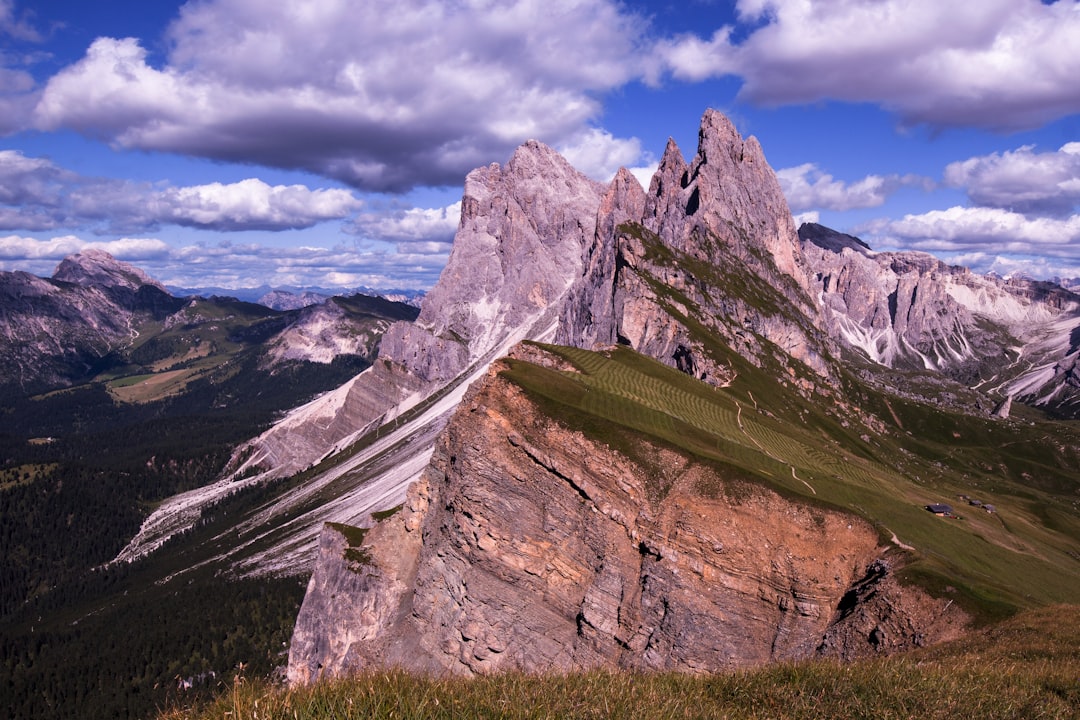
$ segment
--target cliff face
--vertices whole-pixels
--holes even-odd
[[[300,472],[347,448],[365,436],[374,441],[265,507],[243,530],[260,533],[318,497],[318,512],[304,511],[303,520],[289,523],[268,549],[244,561],[240,573],[296,572],[310,569],[322,522],[370,524],[370,513],[398,503],[426,463],[436,437],[471,382],[493,361],[522,339],[550,339],[571,284],[581,275],[584,250],[595,234],[595,218],[602,187],[575,170],[555,150],[531,141],[519,148],[507,164],[476,169],[466,178],[461,220],[449,261],[435,287],[425,296],[417,320],[392,324],[381,338],[378,356],[372,366],[342,387],[292,411],[267,431],[235,450],[227,475],[199,491],[170,499],[149,517],[126,552],[139,555],[195,520],[201,508],[236,490],[238,483],[258,483]]]
[[[812,223],[799,229],[805,259],[812,270],[811,287],[822,303],[824,324],[829,335],[864,353],[871,361],[891,367],[934,371],[987,391],[998,398],[1016,396],[1032,404],[1047,406],[1068,416],[1075,416],[1080,406],[1080,377],[1076,369],[1080,351],[1076,328],[1080,327],[1080,296],[1055,285],[1020,278],[1008,279],[977,275],[962,267],[950,266],[926,254],[913,252],[875,252],[857,239]]]
[[[594,242],[587,257],[584,275],[571,291],[562,316],[556,342],[588,348],[622,343],[717,386],[730,380],[730,371],[710,341],[718,338],[758,366],[799,360],[818,376],[831,377],[829,342],[819,333],[819,309],[810,296],[805,262],[790,212],[774,174],[755,138],[743,139],[723,114],[708,110],[702,120],[697,153],[688,164],[671,140],[646,193],[626,170],[619,173],[600,202]]]
[[[550,337],[570,284],[581,274],[582,254],[595,233],[595,215],[602,187],[572,168],[558,153],[541,143],[531,141],[521,146],[505,166],[496,164],[473,171],[466,177],[460,224],[447,265],[434,288],[425,296],[417,320],[392,324],[381,338],[378,361],[341,393],[326,400],[325,407],[305,408],[237,452],[249,459],[238,471],[259,466],[280,477],[304,468],[333,448],[396,416],[445,387],[460,383],[522,339]]]
[[[328,526],[322,537],[319,560],[294,632],[288,671],[290,682],[300,683],[370,667],[400,666],[411,670],[467,674],[512,669],[529,671],[601,668],[664,669],[705,672],[822,653],[845,656],[913,645],[941,633],[957,616],[938,617],[942,603],[923,596],[915,602],[898,598],[919,592],[888,585],[877,534],[865,521],[844,513],[798,503],[647,439],[640,440],[638,457],[649,457],[648,466],[553,418],[514,383],[500,375],[501,361],[466,397],[440,439],[427,471],[411,488],[401,511],[372,528],[351,550],[340,531]],[[531,346],[514,351],[517,358],[557,368],[560,361]],[[882,607],[852,600],[860,594],[886,596]]]

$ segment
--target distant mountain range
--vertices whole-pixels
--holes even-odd
[[[414,317],[417,311],[403,303],[358,294],[350,297],[296,296],[279,291],[268,303],[248,303],[229,296],[177,296],[139,270],[101,251],[91,250],[64,259],[50,279],[19,272],[0,272],[0,344],[4,351],[0,360],[0,393],[31,394],[102,379],[115,386],[127,377],[168,373],[183,375],[184,380],[168,384],[174,390],[239,353],[258,350],[265,353],[265,363],[292,360],[327,363],[341,354],[373,359],[380,335],[391,322]]]
[[[98,254],[71,258],[51,280],[6,273],[0,291],[8,392],[87,384],[106,387],[118,403],[162,397],[250,352],[256,381],[214,401],[236,408],[280,381],[275,369],[361,356],[365,369],[275,418],[232,448],[215,473],[147,505],[140,526],[104,567],[157,568],[153,584],[176,589],[210,571],[239,585],[311,576],[291,637],[287,674],[293,684],[389,665],[438,674],[595,669],[725,671],[763,662],[823,656],[849,660],[943,641],[1027,607],[1080,598],[1080,370],[1080,296],[1059,284],[979,275],[924,254],[876,252],[860,239],[814,224],[797,227],[762,148],[717,111],[707,111],[691,159],[670,141],[647,189],[624,169],[607,186],[588,179],[551,148],[530,140],[504,164],[475,169],[465,180],[461,223],[448,264],[417,310],[382,299],[263,292],[263,305],[222,298],[177,298],[135,269]]]
[[[320,302],[331,297],[354,295],[358,294],[382,298],[411,305],[418,306],[426,291],[410,289],[376,289],[363,286],[349,289],[335,288],[284,286],[277,287],[264,285],[252,288],[227,288],[207,286],[193,288],[174,286],[168,286],[168,291],[177,296],[232,297],[249,302],[253,302],[280,310],[295,309]]]

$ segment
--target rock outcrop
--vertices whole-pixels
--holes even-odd
[[[570,284],[581,275],[582,255],[595,234],[595,217],[602,187],[571,167],[556,151],[532,140],[521,146],[504,167],[496,164],[470,172],[465,183],[460,224],[449,260],[435,287],[424,297],[417,320],[393,324],[382,337],[377,362],[351,384],[344,397],[334,397],[327,408],[306,408],[298,418],[286,420],[238,451],[237,456],[247,458],[238,474],[258,466],[279,477],[307,467],[333,447],[337,447],[410,409],[422,400],[473,375],[520,340],[551,336]],[[305,422],[313,411],[321,418],[319,423]]]
[[[890,367],[931,371],[979,388],[999,398],[1011,396],[1074,416],[1080,411],[1080,385],[1074,368],[1080,353],[1080,296],[1053,284],[1018,278],[1008,279],[978,275],[963,267],[949,266],[927,254],[914,252],[873,252],[864,242],[813,223],[800,227],[803,254],[813,272],[811,282],[815,294],[821,298],[825,327],[830,336],[861,352],[871,361]]]
[[[829,343],[820,334],[818,309],[807,291],[809,282],[796,230],[778,182],[754,137],[744,140],[725,116],[709,110],[702,119],[697,153],[689,164],[671,140],[646,193],[627,171],[619,172],[600,204],[595,241],[588,254],[584,276],[571,291],[556,338],[559,343],[589,348],[622,343],[713,384],[724,385],[732,373],[715,349],[716,338],[759,366],[796,359],[822,378],[831,376]]]
[[[320,544],[320,557],[295,628],[287,674],[293,684],[370,668],[401,667],[422,672],[468,674],[505,670],[564,671],[598,668],[708,672],[823,654],[847,656],[909,646],[951,628],[963,615],[941,615],[944,603],[897,585],[881,607],[851,601],[871,586],[882,589],[877,569],[886,566],[875,530],[863,520],[843,512],[801,504],[658,443],[642,438],[638,448],[651,459],[649,468],[543,411],[521,388],[499,374],[499,362],[463,402],[440,439],[427,472],[411,488],[402,508],[351,546],[339,529],[327,526]],[[516,357],[557,367],[560,361],[532,347],[516,350]]]
[[[360,296],[325,298],[319,302],[304,306],[298,310],[296,319],[273,339],[267,350],[267,361],[271,363],[292,360],[328,363],[338,356],[347,354],[359,356],[370,362],[375,359],[381,338],[394,321],[413,320],[417,316],[414,308],[380,298]]]
[[[460,225],[448,263],[435,287],[425,296],[417,320],[392,324],[382,337],[378,357],[371,367],[335,391],[294,410],[266,432],[235,450],[228,472],[210,487],[170,499],[151,515],[124,553],[136,557],[197,520],[200,509],[246,484],[262,483],[310,468],[324,459],[349,449],[348,457],[268,506],[242,528],[245,533],[262,534],[300,507],[305,509],[302,521],[292,521],[263,554],[245,559],[239,573],[294,572],[310,569],[322,521],[369,524],[371,513],[399,502],[430,456],[435,439],[471,382],[491,363],[522,339],[551,339],[570,285],[582,275],[582,256],[595,234],[595,216],[603,188],[571,167],[559,154],[539,142],[522,144],[505,166],[493,165],[473,171],[466,179]],[[368,438],[361,452],[349,450],[363,438]],[[318,497],[318,511],[309,509]]]

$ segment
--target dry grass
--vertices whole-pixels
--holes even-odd
[[[239,681],[211,706],[197,710],[174,710],[161,714],[161,720],[222,720],[240,718],[290,718],[297,720],[369,718],[718,718],[762,719],[829,718],[919,719],[954,718],[1013,719],[1080,718],[1080,606],[1055,606],[1027,612],[956,644],[927,649],[903,655],[843,665],[822,660],[785,664],[722,675],[694,676],[667,673],[593,672],[564,675],[504,674],[470,679],[421,677],[397,671],[377,673],[290,690],[262,682]]]

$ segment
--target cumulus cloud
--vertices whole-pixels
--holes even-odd
[[[398,253],[417,256],[439,256],[445,261],[450,251],[452,240],[460,222],[461,202],[459,201],[442,208],[414,208],[360,213],[346,230],[366,240],[395,242]]]
[[[362,208],[362,202],[350,191],[336,188],[312,189],[302,185],[271,185],[254,178],[228,184],[216,183],[182,187],[164,187],[105,178],[85,177],[64,169],[45,159],[27,157],[16,151],[0,151],[0,229],[36,231],[64,227],[84,227],[104,224],[107,230],[125,232],[151,230],[161,225],[189,226],[223,231],[246,230],[284,230],[310,227],[329,220],[343,219]]]
[[[341,189],[310,189],[303,185],[271,186],[258,179],[246,179],[236,183],[228,184],[217,183],[169,189],[156,194],[153,201],[162,207],[158,215],[163,219],[176,224],[225,230],[240,229],[292,229],[308,227],[327,220],[343,218],[361,207],[362,203],[349,191]]]
[[[1064,218],[1033,217],[1000,208],[972,207],[955,206],[945,210],[936,210],[921,214],[909,214],[898,220],[881,220],[866,224],[860,230],[891,245],[930,252],[977,252],[1005,255],[1039,255],[1061,258],[1077,258],[1077,247],[1080,242],[1080,214]]]
[[[912,175],[871,175],[852,183],[845,183],[822,171],[814,163],[807,163],[795,167],[778,170],[776,175],[793,213],[815,209],[842,211],[852,209],[876,207],[882,205],[889,196],[901,187],[915,185],[930,189],[932,183],[927,179]]]
[[[571,165],[584,174],[597,181],[606,182],[611,180],[620,167],[630,167],[642,159],[642,147],[639,138],[621,139],[604,130],[596,128],[590,128],[579,133],[557,148],[560,153]]]
[[[694,81],[733,74],[744,80],[740,98],[764,105],[811,103],[826,99],[878,103],[898,113],[905,123],[941,126],[972,126],[1003,130],[1029,128],[1080,111],[1080,55],[1075,50],[1080,31],[1080,5],[1069,0],[1046,3],[1035,0],[987,0],[977,3],[952,3],[935,0],[844,0],[837,2],[807,2],[803,0],[737,0],[738,25],[748,33],[738,42],[732,26],[719,29],[707,40],[688,35],[661,44],[657,60],[675,77]]]
[[[1076,286],[1076,279],[1080,278],[1080,260],[1075,258],[1061,259],[1027,256],[1005,255],[976,251],[949,254],[942,259],[951,264],[960,265],[981,273],[994,273],[1003,277],[1018,276],[1059,281],[1073,279],[1065,286]]]
[[[159,150],[315,172],[364,189],[387,191],[422,185],[457,184],[474,167],[508,157],[514,146],[531,137],[556,145],[572,141],[601,109],[593,94],[618,87],[641,73],[644,22],[608,0],[517,0],[509,3],[378,0],[361,3],[313,3],[296,0],[266,4],[242,0],[210,0],[184,5],[169,31],[170,51],[162,68],[149,65],[146,50],[133,38],[98,38],[80,61],[49,79],[35,112],[36,127],[46,130],[68,128],[130,148]]]
[[[164,258],[170,253],[169,246],[161,240],[146,238],[123,238],[111,241],[86,241],[74,235],[59,236],[47,240],[12,235],[0,238],[0,259],[7,261],[58,261],[70,255],[89,249],[103,250],[118,258],[133,261]]]
[[[965,189],[970,199],[980,206],[1001,208],[1027,214],[1036,214],[1062,217],[1071,214],[1080,202],[1080,142],[1071,142],[1061,147],[1059,151],[1038,153],[1029,145],[1013,151],[977,157],[948,165],[944,175],[946,184]]]

